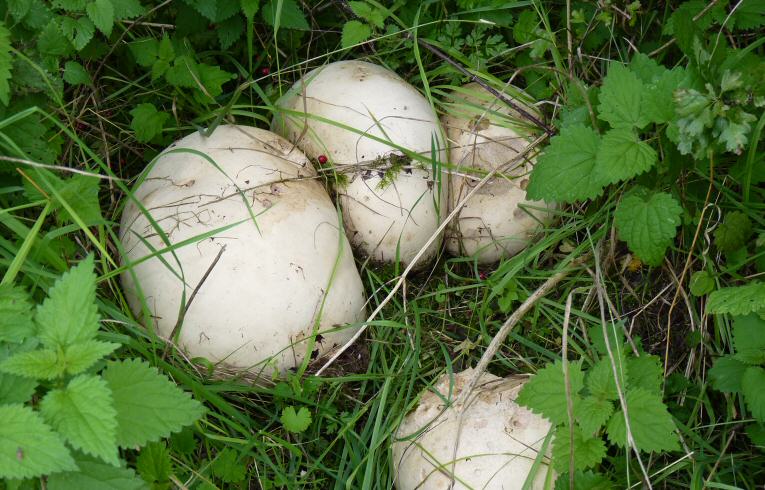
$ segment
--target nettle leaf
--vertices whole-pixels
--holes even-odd
[[[635,176],[650,170],[656,163],[658,159],[656,151],[649,145],[639,139],[637,134],[631,129],[611,129],[603,136],[596,157],[595,180],[608,184],[630,179]]]
[[[10,52],[11,48],[10,35],[10,31],[4,26],[0,25],[0,101],[4,105],[8,105],[10,98],[10,86],[9,81],[11,77],[11,72],[12,60]]]
[[[73,344],[66,348],[61,363],[65,368],[67,373],[71,375],[78,374],[88,369],[100,360],[115,351],[120,345],[115,343],[93,340],[86,341]]]
[[[626,360],[626,364],[628,381],[629,388],[640,387],[652,393],[660,395],[662,391],[663,369],[659,357],[653,355],[643,354],[639,357],[631,357]]]
[[[349,1],[348,4],[354,14],[380,29],[384,29],[384,22],[388,15],[388,13],[383,10],[373,6],[368,3],[361,1]]]
[[[614,128],[631,128],[636,127],[642,130],[649,122],[642,112],[641,101],[643,90],[643,84],[640,79],[625,66],[619,63],[614,63],[609,66],[608,75],[604,78],[599,97],[598,117],[607,122]]]
[[[239,452],[229,448],[225,448],[217,455],[215,460],[212,462],[211,469],[214,475],[227,483],[237,483],[244,480],[247,473],[247,465],[239,461]],[[309,414],[309,424],[310,422],[310,412]]]
[[[765,370],[761,367],[757,367],[751,366],[744,373],[741,380],[741,392],[743,393],[746,404],[753,417],[760,422],[765,422]]]
[[[113,7],[114,20],[132,19],[141,15],[145,12],[145,8],[141,5],[139,0],[110,0]]]
[[[562,129],[560,134],[552,138],[550,144],[539,157],[530,177],[527,192],[528,199],[564,202],[570,202],[595,198],[602,193],[605,184],[597,179],[595,172],[597,154],[600,143],[600,137],[593,129],[582,126],[575,126]]]
[[[96,27],[97,28],[108,37],[111,34],[114,23],[114,9],[110,0],[94,0],[86,6],[86,13]]]
[[[648,452],[657,451],[668,451],[680,449],[679,442],[671,416],[662,401],[660,395],[648,391],[642,388],[630,388],[626,394],[626,402],[628,410],[631,430],[634,441],[638,449]],[[608,437],[611,442],[623,448],[627,447],[627,433],[624,412],[618,409],[609,422],[607,428]]]
[[[269,25],[275,28],[283,28],[309,31],[310,27],[303,12],[295,0],[269,0],[263,7],[261,13],[263,20]],[[277,9],[279,4],[281,4],[281,10],[277,19]]]
[[[610,400],[593,396],[588,396],[581,399],[579,403],[576,405],[575,416],[584,435],[591,438],[609,419],[614,411],[614,403]]]
[[[70,54],[74,48],[69,39],[64,34],[59,24],[55,19],[51,19],[44,29],[41,30],[37,39],[37,45],[38,51],[42,54],[52,56],[66,56]]]
[[[233,16],[217,25],[216,31],[221,49],[226,50],[232,46],[242,35],[245,27],[243,19],[239,15]]]
[[[605,357],[597,362],[587,373],[586,385],[590,394],[600,399],[609,400],[616,400],[618,395],[611,362],[609,358]],[[621,384],[622,388],[625,384],[624,377],[622,374]],[[617,363],[617,369],[619,368]]]
[[[83,85],[92,86],[92,81],[87,71],[79,62],[73,61],[66,61],[64,68],[63,78],[69,85]]]
[[[91,340],[96,334],[100,325],[96,302],[94,263],[93,256],[88,257],[62,275],[48,292],[48,296],[42,304],[38,306],[35,318],[40,328],[39,337],[45,346],[52,348],[65,347],[75,343]]]
[[[571,434],[568,426],[564,425],[557,428],[555,434],[552,451],[553,461],[553,468],[560,473],[568,472],[569,468],[569,456],[573,450],[574,458],[574,469],[582,470],[598,465],[602,460],[606,453],[606,446],[603,440],[599,437],[589,437],[581,432],[578,426],[574,426],[573,437],[573,449],[571,447]]]
[[[745,363],[755,365],[765,363],[765,321],[756,314],[751,314],[744,316],[739,316],[735,317],[733,329],[733,342],[736,353],[736,359]]]
[[[76,50],[79,51],[83,49],[90,41],[92,39],[95,32],[95,27],[92,21],[87,17],[81,17],[76,20],[70,17],[59,17],[61,30],[65,36],[69,39]]]
[[[574,472],[574,488],[569,487],[569,481],[568,474],[560,474],[557,479],[555,485],[555,490],[614,490],[616,486],[608,477],[602,474],[589,471],[580,471]]]
[[[42,169],[34,169],[28,172],[37,185],[35,186],[25,180],[24,185],[26,195],[32,200],[40,200],[47,199],[37,188],[41,187],[53,200],[53,208],[56,213],[57,220],[61,223],[66,222],[75,222],[73,216],[64,206],[64,202],[87,224],[102,221],[100,205],[98,198],[99,186],[99,179],[86,175],[76,175],[66,179],[60,178],[48,170]]]
[[[199,94],[204,97],[197,98],[203,102],[210,102],[210,97],[217,97],[223,93],[222,85],[237,76],[223,70],[219,66],[208,65],[204,63],[199,63],[197,67],[201,82],[204,88],[204,94],[200,89]]]
[[[720,391],[730,393],[736,393],[741,392],[742,388],[741,383],[744,373],[749,367],[749,365],[736,359],[731,356],[725,356],[718,359],[711,368],[708,373],[712,381],[713,386]]]
[[[128,47],[135,60],[140,66],[147,67],[151,67],[156,61],[158,57],[159,47],[160,42],[156,39],[151,37],[145,37],[128,43]]]
[[[76,470],[77,467],[68,450],[58,435],[42,419],[38,414],[29,407],[18,405],[0,405],[0,467],[0,474],[5,478],[18,479],[31,478],[60,471]]]
[[[170,115],[164,112],[159,112],[153,104],[149,103],[141,103],[129,112],[132,116],[131,127],[135,132],[136,140],[143,143],[148,142],[161,133],[165,123],[169,119]]]
[[[5,285],[0,285],[0,342],[20,343],[26,338],[35,333],[35,328],[32,318],[32,309],[34,305],[28,293],[21,287],[7,284]]]
[[[615,224],[621,238],[626,241],[632,251],[646,264],[654,266],[659,265],[676,234],[676,230],[681,221],[682,208],[670,194],[661,192],[650,194],[635,192],[620,201],[615,214]]]
[[[138,477],[132,469],[110,465],[80,454],[75,461],[80,471],[72,471],[56,473],[48,476],[46,489],[51,490],[143,490],[147,488],[146,483]]]
[[[172,470],[172,463],[169,451],[163,442],[150,443],[142,449],[136,461],[136,469],[144,480],[154,486],[162,487],[163,485],[168,486],[169,480]]]
[[[295,433],[300,433],[305,431],[310,425],[312,419],[310,411],[305,407],[300,407],[300,409],[296,411],[294,406],[288,406],[283,409],[280,420],[287,431]]]
[[[371,27],[368,25],[356,20],[352,20],[345,23],[342,30],[341,43],[343,49],[349,48],[370,38],[372,33]]]
[[[563,364],[560,360],[553,364],[549,364],[544,368],[538,371],[523,387],[519,393],[517,400],[518,404],[525,406],[534,412],[543,415],[555,424],[562,424],[568,422],[566,390],[563,371]],[[580,398],[578,394],[584,386],[584,374],[581,368],[581,360],[568,363],[572,397],[575,413]]]
[[[171,41],[167,35],[165,34],[159,43],[156,61],[152,65],[152,81],[155,81],[163,75],[165,75],[175,57],[174,48]]]
[[[38,384],[36,380],[8,374],[0,374],[0,405],[24,403],[30,400]]]
[[[203,413],[203,406],[180,389],[175,384],[144,361],[134,359],[115,362],[109,362],[102,375],[110,387],[117,411],[117,443],[122,447],[130,447],[141,446],[151,441],[156,441],[178,431],[197,420]]]
[[[719,225],[714,234],[715,244],[722,252],[729,253],[734,251],[746,245],[754,232],[752,227],[752,223],[748,215],[740,211],[733,211],[726,214],[722,224]]]
[[[0,362],[0,370],[9,374],[36,379],[54,379],[63,375],[65,371],[65,366],[59,363],[59,357],[56,350],[52,349],[42,349],[26,352],[21,352],[11,356]]]
[[[241,9],[248,21],[248,24],[251,23],[255,15],[259,9],[260,4],[260,0],[241,0]]]
[[[116,440],[117,421],[112,395],[106,382],[99,377],[91,375],[81,375],[72,379],[65,388],[50,390],[40,403],[41,414],[73,447],[113,465],[119,464]]]
[[[765,311],[765,282],[753,281],[743,286],[722,288],[710,294],[707,305],[709,312],[718,314],[747,315],[754,312],[760,312]]]

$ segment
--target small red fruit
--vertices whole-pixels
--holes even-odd
[[[328,159],[325,155],[320,155],[318,158],[318,162],[323,165],[327,163]]]
[[[480,280],[484,281],[488,279],[488,274],[485,272],[481,271],[480,273],[479,271],[479,276]]]
[[[262,75],[267,76],[270,74],[270,68],[266,67],[265,67],[261,69],[261,71]]]

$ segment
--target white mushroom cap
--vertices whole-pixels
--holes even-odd
[[[266,375],[296,366],[305,357],[307,338],[312,336],[316,322],[324,339],[314,345],[314,354],[322,354],[349,339],[357,329],[348,327],[329,334],[327,329],[361,321],[365,315],[363,287],[335,208],[307,158],[293,144],[268,131],[242,126],[219,126],[209,138],[196,132],[176,142],[154,161],[134,191],[135,198],[146,208],[173,245],[180,247],[138,264],[121,275],[126,295],[133,312],[141,313],[140,287],[159,335],[169,337],[178,320],[183,300],[187,303],[205,274],[210,271],[187,310],[180,329],[179,344],[192,357],[204,357],[228,370],[245,370]],[[125,251],[123,262],[130,263],[166,247],[160,235],[131,199],[124,210],[120,235]],[[226,226],[233,226],[202,239],[198,236]],[[212,265],[223,246],[219,261]],[[273,356],[267,367],[262,363]]]
[[[443,399],[455,401],[473,374],[473,369],[468,369],[450,378],[449,374],[442,376],[434,388],[441,396],[431,391],[424,392],[416,410],[407,415],[397,431],[392,450],[396,489],[401,490],[433,490],[460,489],[513,490],[522,488],[551,428],[549,421],[516,404],[515,400],[527,377],[500,378],[487,373],[483,374],[473,393],[465,402],[467,406],[460,422],[460,411],[464,406],[455,404],[447,408]],[[556,478],[549,465],[551,442],[534,477],[531,489],[543,489],[548,476],[551,483]],[[450,487],[453,476],[455,487]]]
[[[277,102],[277,106],[288,111],[275,117],[271,129],[284,135],[314,159],[323,154],[339,171],[347,174],[348,184],[338,184],[338,193],[349,238],[354,246],[377,261],[393,261],[398,254],[403,264],[408,264],[435,232],[446,209],[446,192],[439,192],[440,169],[434,174],[430,164],[415,159],[395,157],[406,154],[401,148],[430,160],[433,144],[440,162],[445,158],[438,118],[428,101],[414,88],[394,73],[382,67],[362,61],[341,61],[315,69],[303,77]],[[420,262],[424,264],[436,254],[440,244],[438,240],[430,246]],[[388,184],[380,186],[381,179]]]
[[[477,257],[479,263],[490,263],[516,254],[526,247],[543,226],[551,221],[554,204],[527,200],[525,188],[536,158],[533,152],[523,155],[534,138],[528,122],[521,119],[517,113],[475,83],[466,85],[451,95],[453,100],[443,121],[450,144],[450,163],[456,167],[451,179],[449,206],[450,211],[471,191],[486,173],[501,167],[516,159],[499,175],[487,182],[464,206],[451,224],[447,234],[447,249],[454,255],[464,254]],[[506,91],[517,103],[532,113],[536,113],[526,95],[514,87],[508,87]]]

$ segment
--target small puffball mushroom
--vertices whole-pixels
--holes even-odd
[[[439,162],[445,158],[439,121],[432,107],[420,93],[396,74],[382,67],[362,61],[340,61],[313,70],[296,83],[276,104],[285,112],[276,115],[271,129],[283,135],[298,146],[311,158],[331,163],[341,176],[336,189],[342,209],[345,226],[352,244],[364,254],[379,262],[393,262],[398,257],[402,263],[408,264],[436,231],[446,210],[446,191],[440,187],[441,171],[434,172],[430,163],[404,156],[403,148],[428,160],[435,145]],[[437,253],[441,241],[435,240],[418,263],[423,265]]]
[[[294,367],[303,361],[310,338],[315,338],[311,355],[322,355],[347,341],[357,329],[343,325],[361,321],[365,315],[363,288],[350,248],[329,195],[315,178],[316,172],[309,160],[293,145],[275,133],[251,127],[227,125],[218,127],[208,138],[197,132],[172,144],[146,169],[134,191],[134,197],[149,212],[160,233],[132,199],[126,204],[119,233],[124,249],[123,263],[129,264],[168,247],[160,234],[164,234],[175,249],[136,264],[121,275],[128,304],[137,315],[142,312],[142,294],[151,316],[145,323],[153,323],[159,335],[167,339],[177,334],[180,347],[191,357],[203,357],[218,365],[223,373],[240,373],[258,378]]]
[[[454,255],[476,256],[479,263],[491,263],[516,254],[528,245],[533,236],[551,221],[554,204],[527,200],[525,190],[535,159],[534,153],[523,154],[533,140],[532,129],[516,112],[477,84],[470,83],[452,93],[446,116],[442,119],[450,146],[450,163],[455,167],[450,184],[449,207],[450,213],[487,173],[502,167],[502,171],[492,178],[469,199],[451,223],[446,235],[447,250]],[[530,105],[528,97],[518,89],[509,86],[504,91],[530,113],[537,113]]]
[[[483,374],[465,405],[457,404],[446,407],[444,399],[456,400],[474,373],[473,368],[454,374],[453,385],[448,373],[439,379],[434,388],[441,396],[431,391],[424,392],[416,409],[407,415],[397,431],[392,450],[396,489],[401,490],[435,490],[458,489],[513,490],[522,488],[551,428],[549,421],[516,404],[515,400],[527,377],[514,376],[503,379],[487,373]],[[541,456],[541,463],[533,476],[532,489],[552,488],[555,476],[549,464],[551,444],[548,444],[548,453]]]

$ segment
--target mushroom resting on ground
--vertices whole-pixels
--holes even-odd
[[[535,159],[533,153],[524,155],[533,139],[533,131],[528,122],[521,119],[518,114],[475,83],[470,83],[451,93],[447,114],[443,120],[450,146],[450,162],[455,168],[450,182],[449,212],[471,191],[486,173],[502,167],[502,171],[492,178],[469,199],[450,225],[446,235],[447,249],[454,255],[476,256],[479,263],[491,263],[516,254],[528,245],[532,237],[551,221],[554,204],[526,200],[525,188]],[[528,111],[534,113],[527,96],[518,89],[509,86],[503,90]]]
[[[230,125],[218,127],[208,138],[197,132],[174,143],[148,167],[134,190],[134,197],[150,214],[154,225],[132,199],[126,204],[119,233],[124,249],[123,263],[129,265],[163,249],[162,254],[134,264],[121,276],[129,306],[138,315],[142,313],[143,296],[150,318],[142,318],[149,328],[152,323],[163,338],[177,335],[179,345],[191,357],[203,357],[221,366],[222,370],[264,376],[289,369],[302,362],[311,339],[316,339],[310,355],[321,355],[348,340],[357,329],[344,325],[362,321],[365,313],[363,287],[336,211],[309,160],[295,146],[276,134],[256,128]],[[174,248],[168,251],[164,236]]]
[[[546,454],[539,454],[551,428],[549,421],[518,405],[515,400],[527,377],[515,376],[503,379],[485,372],[464,404],[446,405],[445,400],[456,400],[473,375],[473,368],[455,374],[452,382],[448,373],[441,377],[434,388],[440,395],[428,390],[422,395],[418,407],[406,416],[397,431],[392,450],[396,489],[401,490],[437,490],[478,488],[489,490],[520,490],[530,475],[532,489],[552,488],[555,476],[549,464],[550,443]],[[538,458],[539,464],[535,473],[531,475],[533,465]]]
[[[445,157],[439,120],[429,102],[414,88],[393,72],[382,67],[362,61],[340,61],[313,70],[296,83],[275,105],[283,111],[275,116],[271,129],[289,138],[312,159],[328,160],[343,177],[339,179],[336,188],[349,238],[355,247],[376,261],[393,262],[398,257],[402,263],[408,264],[436,231],[446,210],[446,191],[441,189],[441,169],[430,162],[433,150],[439,163]],[[440,247],[440,240],[435,240],[418,263],[424,264],[435,255]]]

